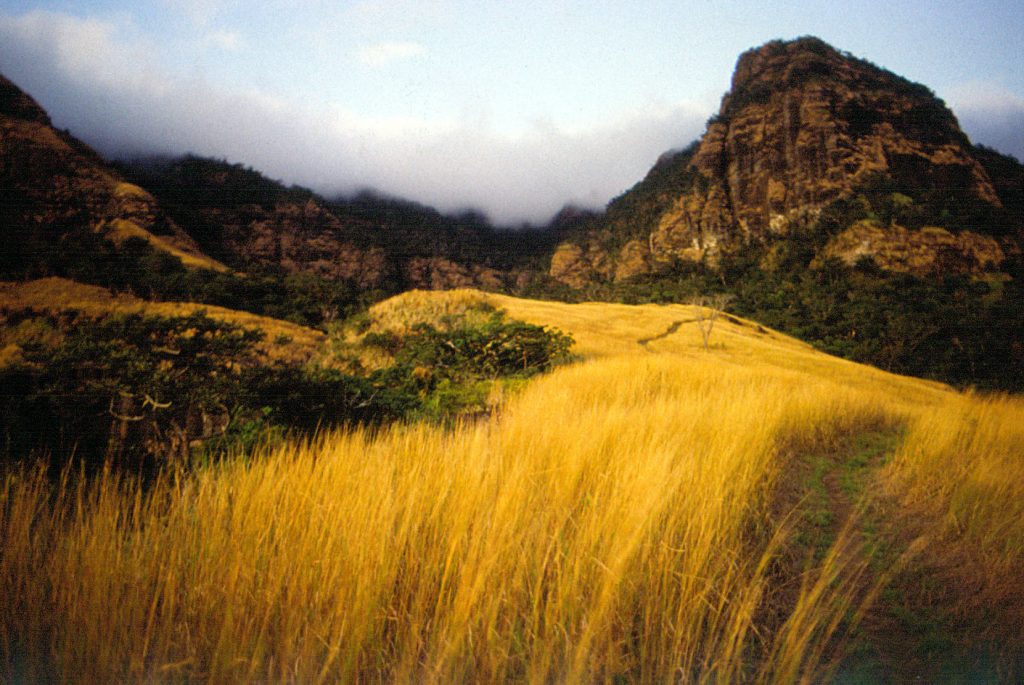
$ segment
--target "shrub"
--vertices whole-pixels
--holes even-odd
[[[403,342],[396,359],[398,364],[413,367],[429,367],[438,377],[454,379],[513,377],[526,377],[548,370],[557,362],[566,358],[573,341],[571,337],[560,332],[518,321],[504,321],[499,313],[482,325],[439,330],[428,324],[419,324]]]

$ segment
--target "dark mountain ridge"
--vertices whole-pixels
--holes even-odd
[[[5,274],[23,269],[30,273],[37,254],[57,247],[70,234],[96,234],[117,243],[132,238],[145,241],[191,265],[215,269],[224,268],[202,253],[193,239],[164,212],[155,199],[143,189],[127,182],[90,148],[66,132],[56,130],[47,115],[33,99],[0,75],[0,219],[6,233],[2,267]]]
[[[305,188],[283,185],[239,164],[193,156],[172,159],[140,160],[116,165],[125,176],[150,190],[178,223],[190,227],[191,234],[206,251],[239,270],[276,266],[288,272],[311,272],[327,278],[350,280],[362,288],[437,288],[471,286],[495,289],[511,287],[516,274],[536,262],[536,269],[558,239],[557,231],[495,229],[480,213],[467,212],[452,217],[420,204],[367,191],[354,196],[326,199]]]
[[[525,271],[541,271],[561,232],[495,230],[482,215],[470,212],[448,217],[430,207],[369,192],[352,197],[328,200],[303,187],[286,186],[242,165],[192,156],[110,163],[69,133],[55,129],[48,115],[32,98],[7,79],[0,79],[0,218],[7,238],[0,268],[3,278],[68,276],[103,285],[141,289],[158,297],[202,297],[206,286],[183,288],[155,287],[143,272],[152,271],[152,264],[132,268],[133,256],[141,249],[181,260],[187,268],[267,274],[276,279],[299,275],[344,284],[356,291],[394,293],[409,288],[445,288],[467,286],[501,289],[512,288]],[[138,271],[141,277],[111,280],[110,273]]]

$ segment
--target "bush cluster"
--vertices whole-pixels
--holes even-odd
[[[426,323],[415,325],[411,334],[401,341],[397,356],[397,365],[412,368],[429,368],[433,377],[453,380],[494,379],[501,377],[528,377],[550,369],[553,364],[567,356],[572,340],[570,336],[538,326],[518,321],[504,321],[500,314],[496,314],[487,322],[478,326],[457,327],[449,330],[440,330]]]
[[[255,351],[262,333],[208,317],[202,312],[180,317],[112,315],[96,320],[72,312],[48,320],[50,328],[68,331],[57,345],[25,341],[19,362],[0,369],[2,417],[2,452],[6,459],[19,459],[31,453],[48,453],[56,465],[75,455],[93,465],[107,462],[144,469],[164,463],[188,464],[200,455],[249,447],[270,437],[344,424],[371,425],[416,416],[444,417],[480,409],[485,403],[491,380],[526,377],[547,370],[566,355],[573,340],[564,334],[516,321],[503,321],[498,315],[482,325],[457,327],[443,331],[422,324],[408,336],[388,342],[395,350],[395,364],[367,375],[355,375],[328,368],[268,362]],[[41,316],[33,312],[9,313],[8,322]]]

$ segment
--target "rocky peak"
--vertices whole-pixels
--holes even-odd
[[[791,220],[852,191],[873,174],[883,173],[916,187],[967,190],[976,198],[996,205],[1000,202],[985,171],[972,156],[970,145],[952,112],[925,87],[835,49],[815,38],[803,38],[788,42],[775,41],[740,55],[731,87],[692,161],[693,167],[709,177],[728,199],[734,226],[707,226],[720,239],[729,239],[728,229],[753,237],[783,230]]]
[[[851,196],[864,186],[884,176],[894,187],[912,188],[921,195],[963,197],[968,202],[1000,207],[997,191],[952,112],[928,88],[834,48],[817,38],[805,37],[790,41],[773,41],[739,56],[729,91],[692,154],[659,162],[644,181],[609,205],[607,227],[611,232],[629,231],[610,244],[611,260],[639,262],[637,241],[648,250],[643,259],[654,268],[677,259],[715,261],[722,254],[744,244],[779,239],[815,221],[821,209],[833,201]],[[619,254],[628,242],[631,246],[628,255]],[[632,275],[636,269],[614,269]]]

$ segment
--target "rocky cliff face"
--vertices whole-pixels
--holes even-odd
[[[819,211],[834,200],[851,196],[863,185],[884,176],[895,187],[913,187],[923,194],[964,196],[970,201],[999,208],[1001,202],[991,179],[952,114],[928,89],[839,51],[812,37],[788,42],[773,42],[743,54],[738,60],[730,88],[698,145],[681,160],[658,163],[672,169],[654,169],[647,179],[616,202],[637,205],[625,216],[617,216],[615,202],[609,208],[611,230],[638,233],[625,245],[606,242],[603,259],[587,251],[590,263],[613,262],[612,268],[573,271],[571,281],[600,277],[609,272],[617,281],[677,259],[714,261],[737,246],[781,238],[816,221]],[[884,260],[889,251],[874,243],[907,240],[910,233],[895,231],[870,234],[860,231],[857,245],[873,254],[884,268],[910,271],[919,260]],[[992,267],[994,251],[988,250],[982,260],[972,262],[967,249],[960,265],[970,271]],[[557,260],[552,265],[552,275],[568,283]],[[831,247],[836,255],[847,259],[842,240]],[[637,203],[629,198],[637,193],[657,199]],[[929,242],[914,239],[916,251]],[[563,246],[561,263],[570,250]]]
[[[0,190],[4,215],[5,240],[18,241],[30,236],[55,240],[75,230],[92,230],[117,242],[130,237],[145,239],[158,249],[172,253],[188,262],[212,268],[224,267],[203,254],[194,240],[167,216],[148,192],[127,182],[88,147],[68,134],[54,129],[48,116],[36,102],[4,77],[0,76]]]
[[[374,226],[359,220],[343,220],[334,214],[323,200],[308,190],[287,187],[239,164],[189,156],[176,159],[145,160],[123,165],[124,172],[138,184],[150,189],[171,215],[194,236],[203,249],[237,270],[247,271],[270,267],[290,273],[312,273],[325,278],[347,280],[362,288],[377,288],[394,273],[384,251],[360,239]]]
[[[190,230],[204,249],[240,271],[268,266],[290,272],[308,272],[327,278],[349,280],[362,289],[483,287],[500,288],[510,275],[478,263],[487,250],[479,244],[482,232],[469,230],[433,210],[410,203],[367,195],[349,200],[330,202],[304,188],[289,188],[239,164],[196,157],[143,161],[125,166],[125,172],[139,184],[151,189],[171,215]],[[458,259],[460,251],[471,257]]]

